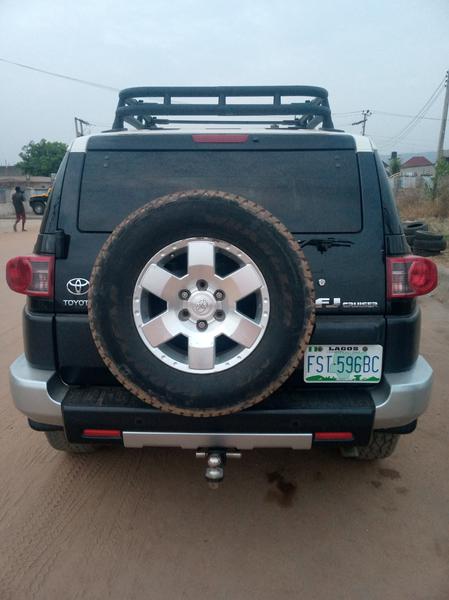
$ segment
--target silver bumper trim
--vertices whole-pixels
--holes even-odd
[[[433,378],[433,371],[430,364],[420,355],[410,370],[400,373],[385,373],[382,385],[373,389],[371,393],[376,407],[374,425],[375,429],[396,427],[409,424],[416,419],[426,410],[429,403]]]
[[[421,355],[411,369],[401,373],[385,373],[382,384],[372,389],[371,394],[376,407],[374,427],[378,429],[396,427],[408,424],[420,416],[426,409],[429,403],[433,376],[432,368]],[[10,367],[10,384],[12,396],[16,407],[29,418],[41,423],[57,425],[63,425],[61,403],[68,389],[61,381],[56,372],[37,369],[30,366],[24,355],[20,355]],[[209,438],[214,435],[201,434]],[[237,434],[220,434],[224,435],[239,435]],[[199,434],[184,434],[190,436]],[[267,447],[282,447],[271,445]],[[162,434],[166,436],[175,434]],[[150,434],[154,436],[159,434]],[[283,447],[292,447],[288,445]]]
[[[62,425],[63,421],[61,403],[68,389],[61,381],[54,371],[45,370],[33,368],[28,362],[23,354],[14,361],[10,367],[9,375],[11,392],[16,408],[31,419],[41,423],[56,425]]]
[[[311,449],[313,435],[309,433],[294,434],[222,433],[206,434],[202,433],[144,432],[135,432],[123,431],[123,443],[125,447],[141,448],[145,446],[160,447],[179,447],[185,449],[209,448],[213,447],[234,448],[240,450],[250,450],[256,448],[276,448],[301,449]]]

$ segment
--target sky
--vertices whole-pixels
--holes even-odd
[[[362,110],[372,110],[365,129],[383,154],[428,151],[436,150],[444,93],[443,89],[426,114],[407,135],[398,136],[429,99],[442,81],[449,66],[449,0],[322,0],[315,2],[308,0],[169,0],[134,0],[128,3],[98,0],[0,0],[0,58],[119,89],[139,85],[235,85],[308,84],[328,88],[335,126],[359,134],[361,125],[350,125],[360,120]],[[74,116],[94,124],[90,131],[95,132],[111,127],[117,99],[116,92],[61,79],[0,62],[0,165],[15,164],[22,147],[31,140],[71,141],[75,135]],[[449,149],[449,134],[447,130],[444,147]],[[408,116],[390,116],[382,112]]]

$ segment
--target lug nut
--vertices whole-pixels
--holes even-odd
[[[182,309],[179,313],[178,315],[179,319],[184,321],[189,319],[190,315],[189,311],[186,309]]]
[[[225,314],[223,310],[217,310],[215,313],[215,319],[218,320],[224,320],[225,316]]]
[[[201,331],[205,331],[206,330],[208,326],[207,321],[203,320],[199,320],[198,322],[197,320],[197,329]]]
[[[221,301],[225,298],[225,294],[224,291],[220,290],[216,290],[214,294],[214,296],[217,301]]]
[[[186,300],[190,297],[190,293],[189,290],[185,289],[184,289],[180,291],[179,294],[180,299],[185,300]]]
[[[201,280],[198,280],[196,284],[198,289],[203,290],[207,288],[208,287],[208,283],[204,280],[200,279]]]

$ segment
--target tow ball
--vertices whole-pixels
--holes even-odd
[[[205,476],[210,488],[217,489],[219,485],[223,480],[224,476],[224,467],[228,458],[238,459],[241,458],[241,453],[237,451],[232,451],[224,449],[201,449],[196,452],[196,458],[206,458],[207,464],[205,472]]]

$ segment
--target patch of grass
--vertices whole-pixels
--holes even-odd
[[[449,203],[446,200],[446,193],[449,201],[449,187],[441,186],[441,190],[436,199],[432,199],[430,193],[420,188],[401,190],[397,193],[396,200],[397,205],[400,215],[402,221],[408,221],[420,220],[424,221],[428,224],[431,231],[441,233],[449,239],[449,216],[447,213],[447,207]]]

